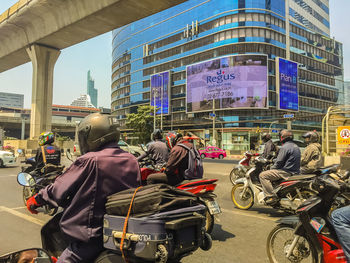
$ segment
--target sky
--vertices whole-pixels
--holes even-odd
[[[112,43],[112,33],[110,32],[65,49],[61,51],[61,54],[55,65],[53,91],[53,103],[61,105],[70,105],[72,101],[82,94],[86,94],[87,78],[87,71],[91,70],[92,77],[95,81],[95,86],[98,90],[98,106],[110,108],[111,94],[110,95],[111,83]],[[344,80],[350,80],[350,34],[349,30],[350,24],[350,18],[349,14],[350,6],[350,0],[330,0],[330,15],[331,37],[335,37],[336,40],[343,43],[344,53]],[[32,67],[31,62],[4,72],[0,73],[0,91],[24,94],[24,104],[25,108],[30,108],[31,102],[32,72]],[[18,0],[0,0],[0,14],[12,5]]]

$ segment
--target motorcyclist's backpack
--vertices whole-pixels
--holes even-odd
[[[196,149],[195,147],[191,148],[183,144],[179,143],[177,145],[184,148],[188,151],[188,167],[185,171],[184,173],[184,177],[186,180],[190,180],[203,178],[203,172],[204,174],[202,160],[199,153]]]

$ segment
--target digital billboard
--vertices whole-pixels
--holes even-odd
[[[294,62],[281,58],[276,58],[276,80],[277,102],[277,107],[282,110],[297,111],[299,110],[298,89],[298,63]]]
[[[170,114],[169,107],[170,96],[170,92],[169,88],[170,86],[170,72],[168,71],[166,72],[159,73],[157,74],[151,75],[150,86],[150,105],[153,106],[155,105],[159,109],[156,114],[161,114],[166,115]]]
[[[215,110],[234,108],[268,108],[268,70],[267,63],[268,59],[266,55],[237,55],[233,56],[224,57],[187,66],[186,70],[187,78],[186,108],[187,112],[213,111],[213,100],[215,100]]]

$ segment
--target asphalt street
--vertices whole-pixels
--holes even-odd
[[[213,243],[213,248],[209,251],[203,251],[200,249],[191,255],[183,259],[182,262],[187,263],[224,262],[238,262],[247,263],[268,262],[266,251],[266,239],[268,234],[275,224],[275,221],[283,215],[283,214],[266,207],[254,205],[250,210],[246,211],[240,210],[235,208],[231,200],[231,190],[232,186],[228,177],[229,173],[236,162],[232,160],[205,160],[204,165],[205,177],[219,179],[215,192],[222,211],[212,233]],[[40,228],[49,218],[49,216],[40,214],[36,215],[32,215],[27,211],[22,198],[22,187],[16,183],[16,176],[20,169],[19,165],[15,167],[5,168],[0,168],[0,255],[8,252],[31,247],[41,247],[40,234]]]

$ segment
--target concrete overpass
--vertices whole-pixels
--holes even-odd
[[[0,16],[0,73],[32,60],[33,70],[32,106],[30,137],[35,137],[43,131],[51,129],[51,113],[53,78],[53,69],[62,49],[66,48],[109,31],[186,1],[186,0],[72,0],[21,0]]]

